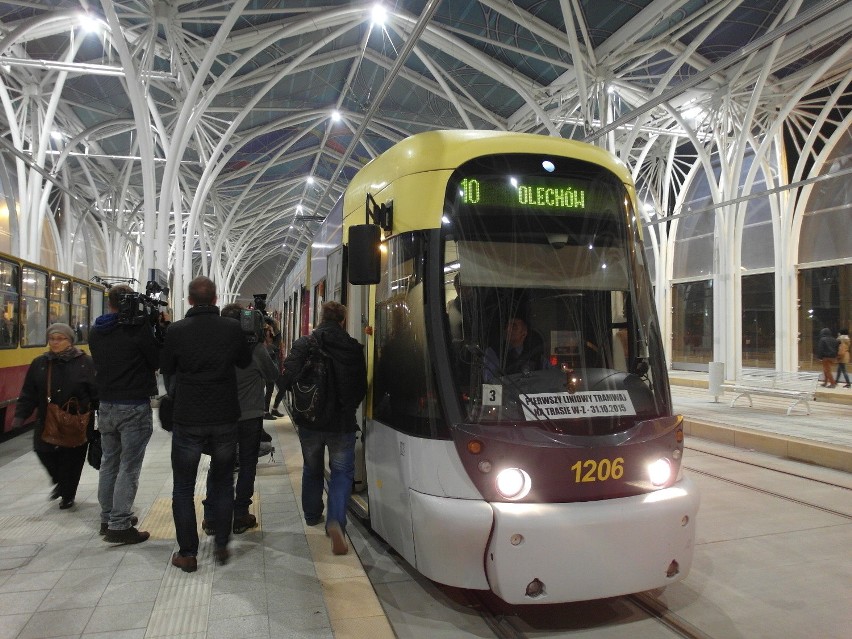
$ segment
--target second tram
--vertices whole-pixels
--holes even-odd
[[[0,412],[4,433],[11,431],[14,409],[27,369],[34,358],[47,350],[47,329],[50,324],[60,322],[69,324],[76,333],[76,344],[83,345],[87,344],[89,328],[103,312],[105,286],[78,279],[6,254],[0,254],[0,300],[2,304],[2,319],[0,323]]]
[[[600,148],[556,138],[501,132],[440,131],[420,134],[404,140],[365,166],[351,181],[341,201],[323,225],[324,265],[307,255],[298,276],[289,279],[284,312],[291,337],[307,332],[320,299],[339,299],[350,307],[348,330],[366,345],[370,387],[363,411],[363,460],[356,483],[372,528],[421,573],[437,582],[463,588],[490,590],[510,604],[551,603],[602,598],[662,587],[685,577],[691,566],[699,497],[693,483],[682,474],[683,418],[673,413],[665,358],[642,249],[634,185],[625,166]]]

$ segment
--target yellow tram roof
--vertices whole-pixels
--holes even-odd
[[[371,194],[379,203],[398,198],[401,192],[393,186],[401,179],[423,173],[445,171],[447,180],[451,172],[464,163],[478,157],[506,153],[537,153],[576,158],[600,165],[608,169],[626,184],[632,184],[632,178],[624,163],[604,149],[586,143],[549,136],[513,132],[470,130],[438,130],[417,134],[401,141],[364,166],[349,183],[344,196],[344,217],[355,216],[347,223],[363,223],[366,194]],[[416,192],[419,205],[426,205],[431,198],[439,197],[443,201],[444,189],[434,189],[434,184],[426,193],[420,184],[405,191]]]

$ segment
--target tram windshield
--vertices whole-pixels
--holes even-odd
[[[647,276],[628,194],[623,184],[605,168],[577,160],[518,154],[480,159],[458,168],[447,189],[442,239],[447,342],[456,390],[466,422],[510,422],[516,425],[549,423],[568,431],[584,428],[590,418],[604,418],[611,431],[656,415],[669,414],[668,388]]]

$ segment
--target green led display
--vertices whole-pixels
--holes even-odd
[[[468,205],[522,207],[536,207],[556,209],[584,210],[586,206],[586,190],[572,185],[549,180],[545,182],[526,181],[517,180],[515,185],[503,179],[498,182],[473,178],[463,178],[460,183],[460,194],[463,203]]]

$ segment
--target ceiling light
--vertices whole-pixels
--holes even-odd
[[[373,7],[372,14],[372,24],[374,25],[383,26],[385,22],[387,16],[385,8],[381,4],[377,4]]]
[[[335,122],[339,122],[341,119],[341,115],[338,110],[333,110],[331,116],[332,120]]]

